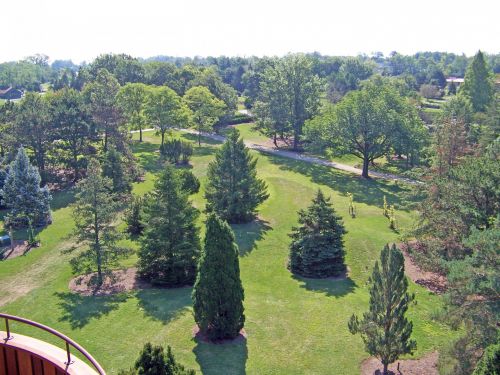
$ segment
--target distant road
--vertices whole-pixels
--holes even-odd
[[[247,147],[261,152],[270,154],[287,158],[330,167],[355,174],[360,175],[362,174],[362,170],[345,164],[326,160],[316,157],[304,155],[296,152],[282,150],[271,147],[265,145],[247,141],[243,141]],[[373,171],[369,172],[370,177],[379,178],[389,180],[395,180],[411,184],[416,184],[420,182],[411,179],[387,173]],[[202,132],[201,135],[206,138],[212,139],[217,141],[224,142],[226,137],[220,135]],[[176,129],[176,130],[187,133],[197,135],[200,133],[196,130],[192,129]],[[155,131],[157,129],[151,128],[143,129],[143,132]],[[135,130],[130,133],[138,133],[139,131]]]

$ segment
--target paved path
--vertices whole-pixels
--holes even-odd
[[[249,141],[244,141],[245,145],[249,148],[265,153],[315,164],[327,166],[340,170],[360,175],[362,174],[362,170],[348,165],[327,160],[320,158],[301,154],[296,152],[281,150],[261,144],[257,144]],[[370,177],[380,178],[388,180],[395,180],[411,184],[417,184],[418,181],[403,177],[387,173],[373,171],[369,172]],[[211,133],[206,133],[202,132],[201,134],[203,137],[212,139],[217,141],[224,142],[226,137]],[[180,131],[191,134],[198,135],[199,131],[192,129],[176,129]],[[154,128],[143,129],[143,132],[154,131]],[[138,131],[131,131],[131,133],[138,133]]]

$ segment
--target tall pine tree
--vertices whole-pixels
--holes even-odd
[[[181,190],[182,183],[178,170],[168,164],[155,183],[155,190],[145,198],[144,211],[144,221],[146,225],[144,232],[142,244],[139,254],[139,271],[142,277],[156,284],[167,286],[175,286],[192,285],[196,277],[196,266],[200,250],[199,230],[196,226],[195,222],[199,214],[188,199],[188,193]]]
[[[257,160],[251,156],[242,139],[240,139],[238,130],[233,128],[230,132],[226,141],[216,155],[215,160],[210,163],[208,167],[208,184],[206,188],[205,196],[208,202],[207,206],[207,210],[216,212],[219,216],[230,223],[238,223],[251,221],[255,215],[256,207],[268,198],[267,187],[263,180],[257,178],[256,166]]]
[[[370,281],[370,302],[369,311],[363,314],[362,320],[353,314],[348,324],[349,329],[352,334],[360,333],[369,354],[379,358],[383,365],[383,375],[388,375],[388,365],[396,361],[401,355],[411,353],[416,349],[416,342],[410,338],[412,333],[413,324],[405,316],[409,305],[414,299],[414,295],[409,295],[407,291],[408,287],[408,282],[404,272],[404,257],[394,244],[390,248],[386,244],[381,253],[380,265],[376,261]]]
[[[292,242],[290,246],[290,254],[289,267],[292,272],[307,277],[318,278],[322,278],[340,275],[346,268],[344,261],[344,255],[343,236],[346,232],[341,219],[336,213],[330,202],[330,199],[325,197],[321,190],[318,190],[316,197],[312,200],[312,205],[305,210],[299,211],[299,227],[295,227],[290,235]]]
[[[99,162],[94,159],[89,162],[87,170],[87,177],[79,182],[77,186],[76,202],[74,208],[73,214],[75,221],[75,233],[78,243],[88,244],[88,249],[81,252],[70,261],[75,273],[80,272],[88,273],[96,271],[96,276],[90,280],[98,287],[102,285],[105,274],[109,272],[112,266],[116,266],[119,259],[129,254],[129,250],[116,244],[121,238],[120,232],[116,230],[115,223],[119,204],[115,199],[115,195],[110,192],[112,184],[111,179],[103,177]]]
[[[41,177],[36,167],[31,164],[23,147],[21,146],[18,151],[16,158],[10,165],[9,169],[6,175],[2,191],[0,193],[4,205],[10,208],[9,217],[12,223],[26,225],[30,220],[33,225],[45,225],[51,221],[50,206],[51,196],[47,187],[40,188]]]
[[[474,111],[478,112],[482,112],[486,110],[494,95],[494,89],[491,70],[488,67],[482,52],[478,51],[467,69],[460,92],[466,95],[471,101]]]
[[[193,300],[194,318],[202,333],[212,340],[230,339],[235,338],[243,327],[245,319],[243,306],[244,292],[240,278],[239,259],[238,249],[235,243],[234,235],[229,225],[214,214],[210,214],[207,219],[204,246],[198,267],[198,272],[192,296]]]

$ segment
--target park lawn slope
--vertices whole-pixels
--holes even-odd
[[[194,324],[191,307],[191,287],[175,289],[149,289],[105,297],[83,297],[69,293],[68,283],[72,276],[67,258],[60,256],[61,250],[68,244],[72,223],[70,207],[62,207],[54,211],[54,224],[41,232],[42,247],[18,261],[0,263],[0,298],[6,292],[3,281],[8,279],[11,287],[28,276],[41,262],[47,261],[48,276],[36,279],[32,289],[15,300],[1,307],[2,311],[29,318],[51,326],[72,337],[94,355],[111,375],[132,365],[143,344],[148,341],[158,344],[171,345],[177,358],[187,366],[209,374],[328,374],[335,368],[338,374],[358,374],[360,362],[367,357],[360,338],[348,333],[347,322],[352,313],[361,313],[368,308],[368,290],[366,284],[373,265],[385,243],[398,240],[398,234],[388,229],[388,221],[382,214],[381,206],[384,194],[390,203],[400,207],[404,187],[377,180],[365,180],[327,167],[251,152],[259,158],[258,173],[269,186],[270,198],[260,207],[259,220],[251,224],[232,225],[240,248],[241,275],[245,292],[245,307],[247,340],[232,344],[214,345],[195,341],[192,336]],[[333,205],[344,220],[348,233],[346,237],[347,263],[351,271],[348,279],[340,281],[303,279],[292,276],[286,268],[290,228],[297,223],[297,210],[307,207],[318,187],[332,197]],[[431,294],[421,287],[411,283],[411,291],[416,293],[417,304],[411,307],[409,314],[414,323],[414,336],[418,345],[417,356],[444,346],[451,338],[448,328],[430,319],[441,304],[441,298]],[[134,151],[146,171],[146,182],[134,185],[134,194],[144,194],[152,188],[155,174],[159,169],[157,146],[160,139],[151,132],[144,135],[145,143],[134,145]],[[196,147],[192,161],[193,171],[201,180],[202,190],[206,183],[206,168],[219,144],[208,140],[200,148]],[[412,225],[413,213],[402,210],[396,210],[398,225],[403,228]],[[357,218],[349,218],[347,192],[353,192],[357,211]],[[203,190],[191,198],[200,210],[204,207]],[[14,325],[13,330],[23,333],[34,331]],[[194,140],[191,135],[175,133],[174,136]],[[137,257],[133,256],[123,264],[132,265]]]

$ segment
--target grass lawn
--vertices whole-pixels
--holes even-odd
[[[193,321],[190,296],[191,288],[143,290],[106,297],[82,297],[69,292],[68,283],[72,276],[68,261],[70,255],[60,253],[71,245],[71,192],[57,194],[55,200],[54,223],[40,232],[42,246],[25,256],[0,263],[0,311],[29,318],[48,325],[70,336],[92,353],[109,374],[116,374],[120,369],[132,366],[145,341],[171,346],[177,358],[186,365],[206,374],[331,374],[334,365],[336,374],[359,374],[359,364],[366,356],[361,339],[348,333],[347,322],[353,312],[360,314],[368,308],[367,279],[383,245],[398,238],[398,234],[390,230],[381,209],[383,195],[399,208],[404,187],[376,180],[365,180],[330,168],[282,158],[253,153],[259,157],[258,173],[269,185],[270,198],[260,207],[259,220],[249,224],[233,226],[240,250],[241,275],[245,291],[246,341],[232,344],[216,345],[195,341],[192,337]],[[286,270],[290,228],[296,224],[298,210],[307,206],[319,186],[332,197],[334,206],[343,217],[348,232],[346,236],[347,262],[351,272],[348,279],[342,281],[302,279],[293,276]],[[411,306],[409,315],[414,324],[414,337],[419,345],[415,356],[443,347],[453,335],[447,327],[432,320],[433,313],[441,307],[441,299],[412,283],[410,289],[416,293],[417,304]],[[152,188],[155,173],[159,170],[157,147],[160,139],[151,132],[143,134],[145,142],[134,146],[135,153],[146,171],[146,182],[134,185],[134,193],[143,194]],[[207,166],[219,144],[209,140],[200,147],[196,147],[192,161],[193,171],[205,186]],[[398,210],[397,215],[398,224],[404,228],[412,224],[413,212]],[[30,329],[14,324],[11,330],[34,335],[60,345],[60,342]],[[354,194],[358,216],[354,220],[348,216],[348,201],[346,191]],[[191,197],[200,210],[204,207],[203,191]],[[136,255],[124,262],[125,266],[134,264]],[[128,244],[136,248],[139,244],[127,239]],[[193,136],[174,134],[192,140]]]

